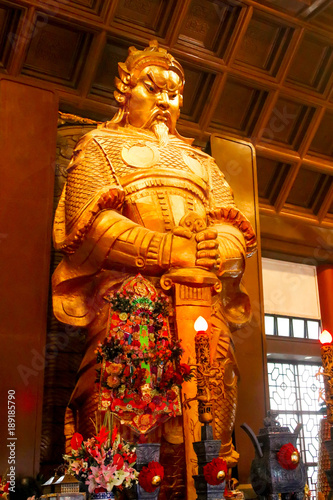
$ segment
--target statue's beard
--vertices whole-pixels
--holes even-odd
[[[169,140],[169,129],[165,122],[157,120],[155,120],[152,124],[151,129],[155,135],[161,147],[165,147],[168,144]]]

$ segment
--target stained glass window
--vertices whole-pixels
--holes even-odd
[[[304,424],[300,433],[297,445],[301,453],[304,462],[308,468],[308,482],[309,486],[312,491],[316,491],[317,473],[318,449],[318,437],[319,423],[322,416],[319,412],[320,407],[319,394],[319,390],[323,388],[323,381],[321,377],[316,378],[320,365],[318,364],[313,364],[293,362],[268,362],[268,369],[270,408],[279,411],[279,415],[278,419],[282,425],[290,426],[290,430],[294,430],[298,423]]]

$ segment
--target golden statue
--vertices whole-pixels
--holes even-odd
[[[91,421],[98,404],[95,386],[96,346],[105,336],[109,307],[105,297],[110,291],[120,289],[124,282],[140,273],[160,292],[173,294],[175,321],[170,326],[184,342],[185,356],[195,358],[193,322],[203,311],[209,323],[211,359],[220,365],[223,381],[213,385],[214,436],[222,441],[221,454],[232,467],[237,461],[238,455],[233,447],[231,437],[235,418],[237,391],[237,368],[230,331],[249,320],[250,310],[248,298],[241,285],[246,256],[254,253],[256,242],[251,225],[235,206],[230,188],[212,157],[191,145],[191,140],[181,137],[175,128],[183,99],[184,73],[180,64],[153,40],[143,52],[131,46],[126,63],[119,63],[119,76],[116,80],[115,97],[121,107],[114,118],[86,135],[77,144],[68,168],[68,177],[57,209],[54,226],[55,247],[63,251],[64,256],[53,277],[53,299],[55,316],[62,322],[88,328],[87,348],[78,374],[78,380],[69,405],[74,420],[67,411],[67,425],[74,424],[77,431],[87,435],[92,433]],[[197,406],[184,416],[185,435],[193,440],[197,434]],[[163,432],[167,442],[177,444],[183,439],[177,423],[165,424]],[[187,445],[186,460],[192,461],[191,443]],[[195,396],[190,389],[187,396]]]

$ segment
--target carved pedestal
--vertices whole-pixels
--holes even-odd
[[[203,467],[213,459],[218,457],[221,444],[221,440],[213,440],[213,430],[210,424],[203,424],[201,431],[201,441],[192,443],[198,459],[198,475],[193,476],[195,482],[195,486],[197,494],[197,500],[219,500],[224,498],[225,481],[218,485],[212,485],[208,484],[204,477],[203,471]]]
[[[137,445],[136,451],[137,459],[136,464],[138,472],[145,466],[147,466],[149,462],[154,461],[159,462],[160,454],[160,443],[142,443]],[[156,488],[155,492],[146,492],[138,483],[137,488],[137,496],[138,500],[157,500],[159,495],[160,487]]]

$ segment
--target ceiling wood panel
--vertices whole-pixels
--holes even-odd
[[[312,22],[313,22],[314,26],[317,26],[324,29],[324,30],[328,30],[333,31],[333,3],[329,1],[326,8],[321,11],[315,16]]]
[[[124,60],[127,56],[129,43],[120,43],[116,39],[108,38],[103,50],[101,58],[97,68],[97,71],[91,87],[91,94],[92,96],[96,95],[105,98],[110,104],[117,105],[113,95],[115,89],[114,82],[114,75],[118,75],[118,62]],[[142,49],[143,47],[137,47]]]
[[[202,49],[223,59],[225,53],[241,10],[239,6],[229,2],[217,2],[213,0],[192,0],[181,27],[177,43],[181,46],[189,46],[198,49]]]
[[[290,170],[290,164],[267,158],[261,156],[257,156],[258,187],[258,193],[261,203],[274,206],[282,186]]]
[[[6,70],[12,51],[15,47],[18,40],[18,35],[17,33],[19,21],[22,11],[19,9],[11,9],[6,6],[0,6],[0,70]]]
[[[314,115],[315,108],[287,99],[283,97],[279,97],[273,110],[269,122],[269,127],[266,128],[262,136],[262,140],[282,146],[286,146],[296,150],[298,149],[304,137]]]
[[[286,81],[320,93],[323,93],[333,72],[333,42],[321,39],[317,36],[311,33],[307,32],[304,37],[293,60]]]
[[[104,14],[110,4],[110,0],[44,0],[38,0],[36,3],[38,7],[45,7],[48,11],[53,2],[54,4],[54,9],[59,12],[62,12],[66,10],[78,13],[82,16],[100,17]]]
[[[214,127],[227,130],[231,132],[236,132],[246,136],[250,136],[266,100],[268,93],[263,90],[244,83],[234,78],[229,77],[226,83],[214,113],[211,124]]]
[[[286,201],[286,205],[292,205],[310,210],[315,214],[318,210],[318,198],[322,199],[328,191],[330,181],[331,181],[330,177],[317,171],[315,171],[305,168],[301,168],[290,191]]]
[[[31,40],[22,69],[22,74],[30,75],[35,77],[52,81],[56,81],[62,84],[74,87],[77,85],[79,77],[87,55],[92,38],[91,34],[70,25],[61,24],[53,20],[47,19],[41,15],[37,15],[33,31]]]
[[[301,13],[305,6],[309,5],[307,1],[295,0],[264,0],[263,4],[264,3],[269,6],[275,8],[279,9],[280,11],[285,12],[292,14],[297,14]]]
[[[169,24],[171,16],[175,8],[175,0],[119,0],[114,14],[113,23],[117,24],[119,23],[133,28],[133,26],[140,27],[154,36],[164,38]]]
[[[117,109],[113,94],[118,61],[124,60],[129,46],[134,45],[141,49],[154,37],[182,62],[187,80],[179,125],[179,132],[194,137],[197,143],[204,148],[211,132],[220,132],[252,141],[258,153],[258,178],[261,212],[307,220],[311,224],[333,227],[332,199],[333,153],[333,0],[327,0],[133,0],[0,0],[0,71],[3,78],[12,77],[27,83],[38,81],[41,86],[58,91],[62,110],[99,120],[110,118]]]
[[[311,152],[318,153],[325,156],[333,158],[333,142],[332,138],[333,134],[333,112],[326,111],[323,117],[319,126],[309,149]]]
[[[185,75],[184,100],[184,105],[181,111],[181,118],[198,123],[202,115],[202,110],[204,105],[207,101],[214,83],[215,75],[211,73],[203,71],[197,68],[193,67],[187,63],[180,61],[184,69]]]
[[[254,13],[244,36],[239,50],[236,56],[235,61],[243,65],[261,70],[266,72],[270,75],[275,76],[281,65],[282,61],[290,42],[293,31],[291,27],[283,24],[279,24],[273,17],[260,14]]]

